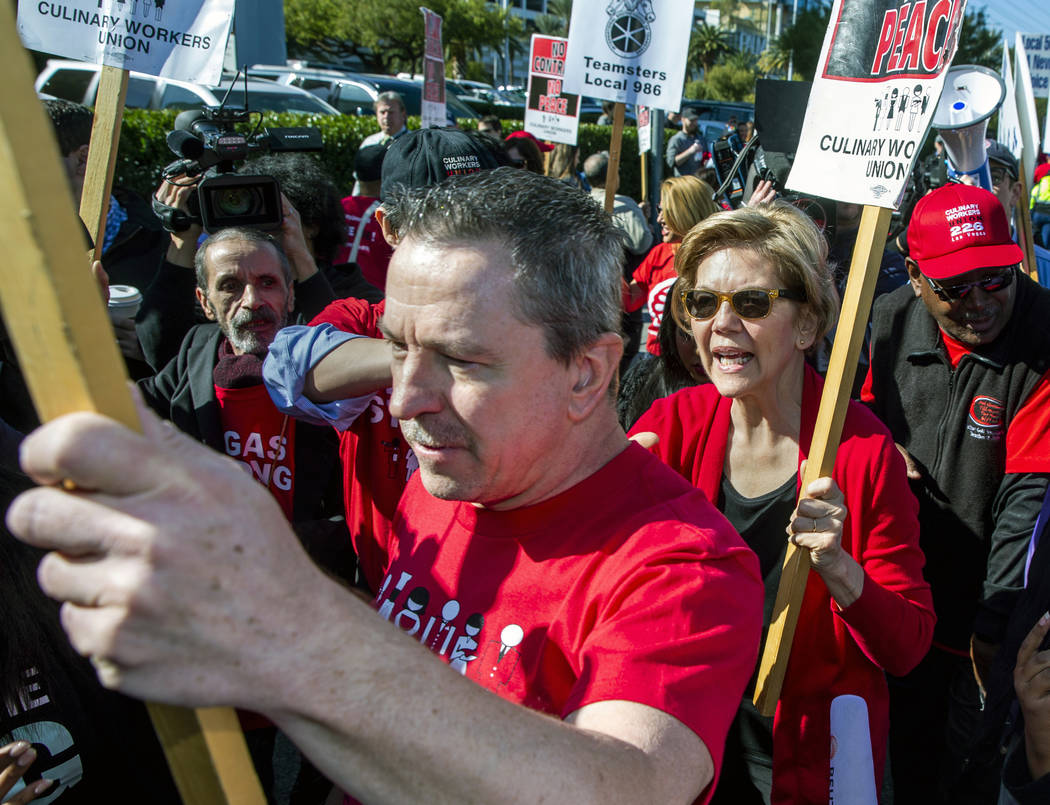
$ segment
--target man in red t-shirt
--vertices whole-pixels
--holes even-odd
[[[460,176],[384,200],[401,223],[381,326],[393,354],[390,408],[419,463],[395,514],[373,609],[307,563],[269,501],[224,462],[170,436],[156,445],[158,423],[146,416],[147,439],[97,417],[73,415],[27,438],[22,454],[35,479],[68,478],[82,491],[36,490],[15,501],[8,516],[13,531],[35,544],[63,550],[44,558],[40,576],[51,597],[76,600],[64,620],[78,649],[93,656],[107,684],[151,699],[198,705],[223,703],[257,709],[272,718],[326,774],[360,802],[501,801],[692,803],[709,801],[730,720],[757,658],[763,592],[756,559],[702,493],[626,437],[617,424],[612,393],[620,356],[620,246],[609,218],[585,196],[552,179],[506,168]],[[133,475],[87,456],[122,455],[137,468]],[[237,550],[250,537],[252,553]]]
[[[297,422],[276,408],[262,381],[262,361],[277,332],[284,326],[295,299],[289,262],[277,239],[255,229],[230,227],[208,238],[196,252],[197,300],[210,323],[194,326],[186,335],[176,356],[155,376],[138,383],[149,406],[186,433],[233,458],[250,475],[270,491],[290,521],[322,520],[339,512],[339,487],[330,480],[339,476],[336,443],[329,431]]]
[[[379,208],[382,164],[387,150],[387,145],[362,146],[355,156],[354,164],[359,193],[341,199],[347,226],[347,242],[340,248],[336,263],[356,263],[367,281],[380,290],[385,288],[387,268],[393,250],[385,239],[374,212]]]

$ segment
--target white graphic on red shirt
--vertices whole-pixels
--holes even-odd
[[[440,656],[447,656],[450,666],[459,673],[465,675],[470,665],[472,676],[480,680],[484,677],[495,680],[496,684],[505,686],[510,683],[519,665],[520,655],[517,649],[524,639],[524,630],[519,624],[509,624],[502,629],[499,641],[488,641],[483,647],[483,662],[477,663],[485,619],[481,612],[473,612],[457,627],[456,621],[462,613],[461,603],[455,599],[449,599],[440,607],[440,616],[432,606],[430,590],[421,585],[408,589],[414,574],[406,571],[387,573],[373,602],[380,616],[396,625],[410,635],[418,637],[419,641]],[[432,612],[428,618],[428,606]],[[394,585],[395,573],[398,581]]]
[[[481,662],[477,663],[475,675],[479,678],[486,675],[490,680],[494,680],[501,686],[507,686],[511,681],[518,666],[521,656],[516,647],[521,644],[524,637],[524,630],[518,624],[509,624],[500,632],[500,641],[488,641]]]
[[[457,641],[450,657],[450,666],[460,674],[465,675],[468,663],[478,658],[475,652],[479,644],[477,637],[483,627],[484,619],[480,613],[473,613],[467,620],[464,627],[464,633]]]
[[[421,626],[421,619],[420,615],[425,609],[429,600],[429,591],[424,587],[417,587],[410,592],[405,602],[404,607],[394,618],[394,623],[411,635],[415,634]]]
[[[412,577],[412,573],[402,572],[397,585],[389,595],[378,607],[378,614],[385,619],[389,620],[393,612],[395,602],[400,594]],[[388,587],[392,578],[389,574],[380,589],[379,593],[374,601],[379,602],[383,597],[384,593]]]
[[[648,296],[647,305],[651,320],[648,329],[648,335],[653,338],[658,337],[659,327],[666,308],[668,291],[677,280],[677,276],[673,276],[655,284],[650,291]]]
[[[383,439],[382,444],[389,461],[388,478],[397,478],[399,473],[398,465],[403,463],[404,478],[406,482],[418,468],[418,461],[414,453],[401,437],[388,441]],[[392,389],[387,389],[384,395],[372,395],[369,401],[368,413],[369,421],[373,424],[380,423],[386,414],[386,408]],[[396,431],[399,430],[399,422],[397,418],[391,415],[389,419],[390,428]]]
[[[442,606],[440,625],[431,638],[433,628],[437,622],[436,617],[432,615],[429,619],[427,625],[420,638],[421,643],[436,651],[439,644],[444,634],[446,646],[438,653],[443,654],[455,628],[451,623],[458,615],[460,611],[460,605],[457,600],[451,599]]]
[[[266,486],[270,486],[283,491],[291,490],[292,483],[291,470],[285,465],[277,463],[283,461],[286,455],[287,438],[279,435],[271,436],[265,443],[260,432],[250,432],[242,439],[241,434],[233,430],[227,430],[224,434],[224,445],[226,454],[235,458],[243,469]]]

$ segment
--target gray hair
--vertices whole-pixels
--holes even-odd
[[[291,288],[293,281],[291,265],[280,241],[268,233],[257,229],[246,227],[229,227],[220,230],[207,238],[200,246],[195,255],[194,263],[198,288],[207,295],[208,289],[207,254],[211,247],[217,244],[235,240],[259,244],[269,244],[277,254],[287,286]]]
[[[608,152],[603,151],[591,155],[586,158],[583,164],[583,171],[590,184],[594,186],[604,186],[606,182],[610,158]]]
[[[382,103],[399,106],[402,112],[406,112],[406,107],[403,98],[400,93],[393,91],[387,91],[380,93],[376,98],[375,107]]]
[[[398,238],[443,245],[489,241],[502,247],[508,254],[514,282],[516,315],[523,322],[544,329],[547,356],[567,364],[604,333],[620,333],[623,248],[621,236],[609,215],[588,196],[562,182],[527,171],[504,167],[450,178],[438,184],[422,188],[399,188],[384,205],[393,211],[399,223]]]

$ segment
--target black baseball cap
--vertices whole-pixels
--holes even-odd
[[[1015,181],[1019,178],[1019,169],[1017,159],[1007,147],[996,141],[986,141],[986,154],[989,161],[1004,167],[1008,170]]]
[[[381,200],[387,199],[395,186],[410,188],[423,187],[439,183],[450,176],[474,173],[498,167],[498,163],[492,149],[484,143],[478,135],[457,129],[428,128],[410,131],[393,141],[388,148],[382,167]]]
[[[378,144],[360,148],[354,158],[354,170],[356,179],[361,182],[372,182],[380,180],[382,173],[382,167],[388,148],[387,144]]]

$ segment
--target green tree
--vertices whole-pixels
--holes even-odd
[[[687,63],[692,76],[694,67],[706,76],[712,67],[720,59],[734,53],[734,49],[729,40],[729,33],[723,29],[700,22],[692,31],[688,51]]]
[[[706,75],[707,93],[705,97],[715,100],[753,102],[757,75],[756,62],[752,54],[741,52],[728,57],[723,63],[714,65]]]
[[[345,4],[338,0],[284,0],[285,37],[289,56],[293,58],[319,57],[336,62],[355,53],[350,40],[349,17]]]
[[[320,55],[338,60],[351,55],[358,57],[371,70],[387,73],[400,71],[419,72],[422,62],[424,39],[423,22],[418,0],[387,0],[380,4],[372,0],[284,0],[286,34],[290,56]],[[465,75],[471,57],[478,58],[482,47],[500,47],[505,36],[518,37],[524,28],[520,20],[482,0],[427,0],[427,7],[443,17],[443,39],[446,59],[453,75]]]
[[[766,50],[761,54],[758,63],[759,68],[765,76],[776,75],[783,75],[787,73],[789,67],[792,63],[792,50],[784,48],[780,38],[775,38],[770,43]]]
[[[566,37],[568,33],[569,22],[571,18],[572,6],[572,0],[549,0],[546,13],[537,16],[534,20],[534,26],[537,33],[552,36]]]
[[[778,52],[790,54],[793,67],[793,77],[802,80],[812,80],[818,63],[823,42],[830,20],[830,5],[808,8],[798,13],[796,20],[774,42],[773,46]]]
[[[965,14],[960,34],[958,49],[953,61],[954,65],[973,64],[983,65],[997,71],[1001,68],[1003,32],[989,27],[984,7],[975,11],[968,8]]]

